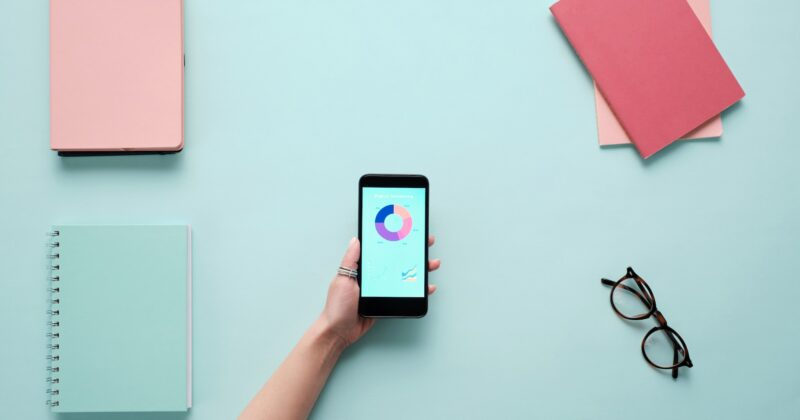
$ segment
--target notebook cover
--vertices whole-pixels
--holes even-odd
[[[177,151],[183,148],[183,41],[182,0],[50,0],[51,82],[51,149],[63,152],[90,152]]]
[[[604,146],[608,145],[631,144],[630,140],[605,99],[599,91],[596,84],[594,85],[599,145]],[[696,139],[720,137],[723,132],[721,116],[718,115],[682,137],[681,139]],[[712,37],[711,23],[710,0],[688,0],[688,3],[700,21],[707,33]]]
[[[561,0],[550,8],[565,34],[596,82],[598,87],[642,156],[647,158],[717,115],[744,96],[743,91],[686,0]]]
[[[51,398],[59,403],[51,408],[56,412],[186,411],[191,404],[191,287],[190,230],[188,226],[56,226],[58,247],[53,249],[58,253],[56,273],[59,277],[56,308],[59,312],[56,338],[58,361],[53,362],[59,369],[52,374],[59,382],[51,385],[59,392]]]

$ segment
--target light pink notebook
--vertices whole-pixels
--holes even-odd
[[[595,84],[594,88],[595,92],[598,138],[600,146],[627,144],[632,142],[613,113],[609,105]],[[718,115],[684,136],[682,139],[695,139],[721,137],[723,130],[721,116]],[[710,0],[687,0],[689,4],[707,32],[711,35],[711,25]]]
[[[183,148],[183,0],[50,0],[51,114],[51,148],[60,152],[177,152]]]

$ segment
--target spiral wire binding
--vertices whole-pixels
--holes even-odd
[[[59,392],[58,385],[60,381],[58,374],[60,370],[58,363],[60,357],[58,351],[60,347],[58,340],[60,337],[60,297],[59,274],[60,266],[59,262],[60,254],[58,249],[60,246],[58,239],[60,233],[57,229],[48,233],[51,239],[48,245],[50,249],[48,269],[50,273],[47,281],[51,284],[48,288],[49,297],[48,302],[50,307],[47,311],[48,319],[47,325],[49,329],[47,336],[49,340],[47,347],[49,352],[46,358],[48,362],[47,370],[49,375],[46,380],[49,386],[46,392],[50,397],[46,402],[47,407],[55,407],[59,406],[59,402],[58,398]]]

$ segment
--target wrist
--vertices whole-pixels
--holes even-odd
[[[346,340],[338,334],[324,315],[321,315],[312,325],[309,331],[314,341],[327,350],[338,356],[340,354],[345,350],[348,344]]]

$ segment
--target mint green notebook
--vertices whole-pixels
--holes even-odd
[[[51,235],[51,283],[49,378],[49,404],[53,412],[186,411],[191,405],[191,231],[189,226],[54,226]]]

